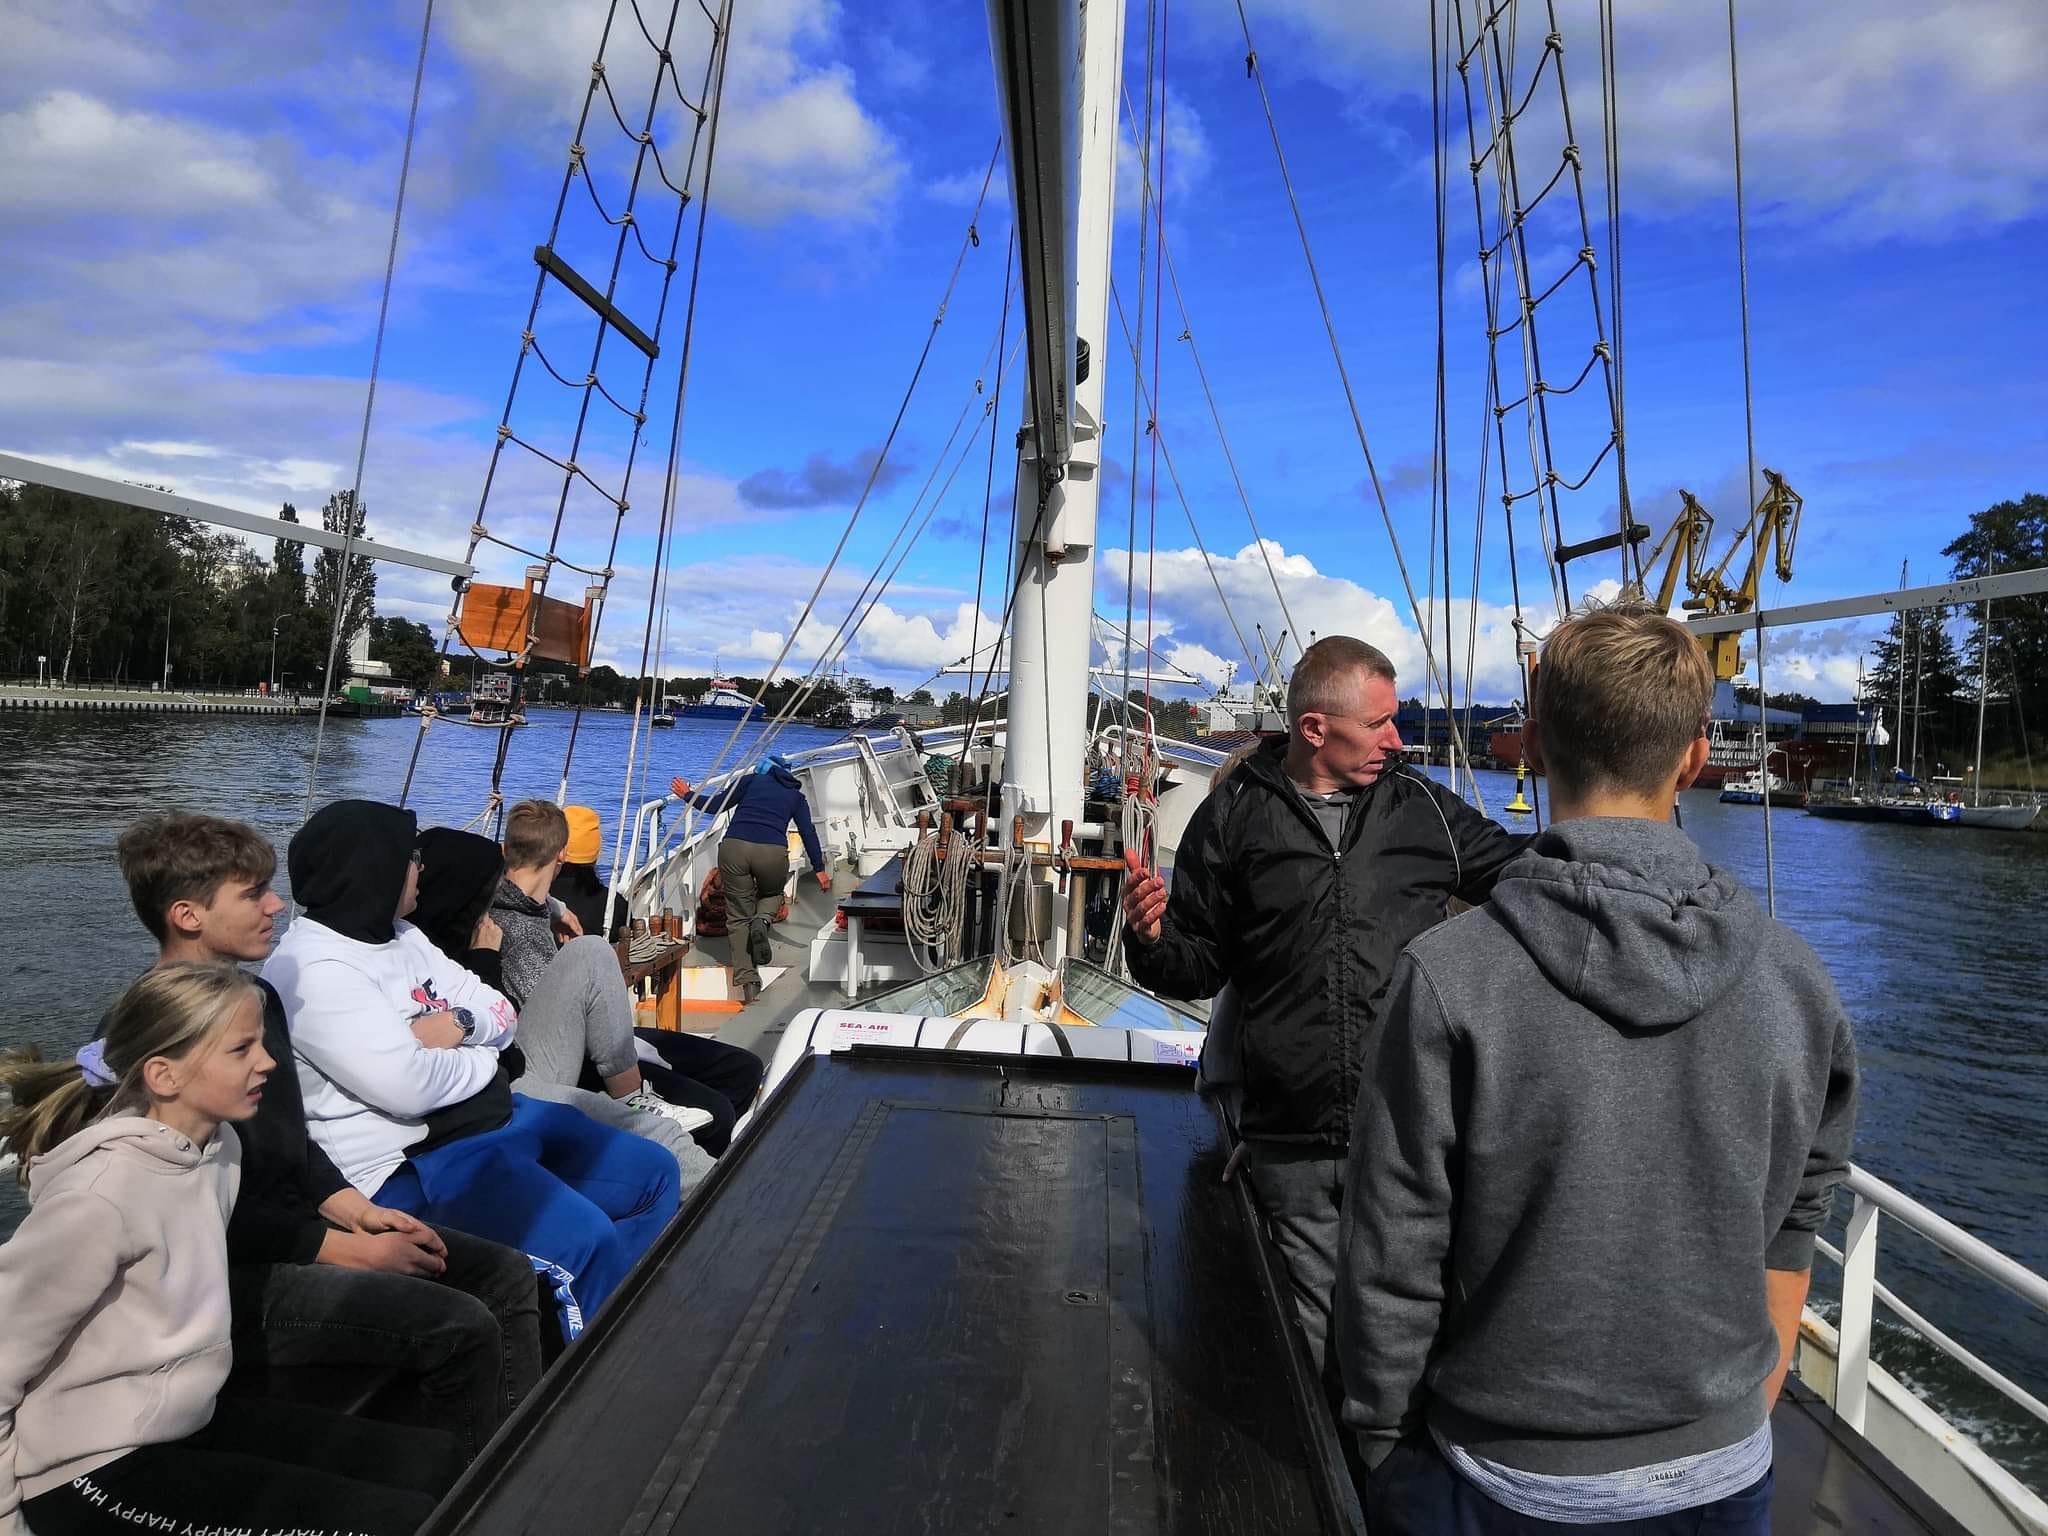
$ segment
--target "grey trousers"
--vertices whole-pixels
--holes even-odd
[[[720,881],[725,897],[735,986],[760,982],[753,953],[757,945],[766,952],[773,915],[780,903],[782,891],[788,877],[790,864],[787,843],[761,844],[726,838],[721,841],[719,852]]]
[[[1297,1313],[1317,1374],[1327,1381],[1331,1376],[1328,1357],[1333,1297],[1337,1273],[1340,1218],[1346,1169],[1345,1160],[1330,1157],[1328,1147],[1248,1140],[1243,1169],[1287,1268]]]
[[[613,948],[598,936],[572,938],[549,963],[520,1013],[516,1039],[527,1060],[527,1072],[511,1087],[530,1098],[572,1106],[601,1123],[661,1143],[676,1156],[686,1194],[711,1170],[714,1161],[674,1119],[634,1108],[605,1094],[577,1087],[587,1058],[602,1077],[616,1076],[639,1062],[633,1036],[634,1011]]]

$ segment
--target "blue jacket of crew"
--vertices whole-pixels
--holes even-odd
[[[789,824],[794,821],[814,871],[825,871],[827,867],[800,780],[779,754],[768,758],[755,773],[745,776],[715,794],[690,793],[687,801],[714,815],[731,806],[735,811],[724,835],[731,839],[774,846],[784,842]]]

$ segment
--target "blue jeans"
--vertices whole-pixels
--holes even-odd
[[[1363,1506],[1371,1536],[1771,1536],[1771,1505],[1775,1478],[1770,1471],[1743,1492],[1703,1505],[1656,1517],[1589,1524],[1561,1523],[1526,1515],[1495,1502],[1465,1480],[1444,1458],[1427,1430],[1407,1436],[1363,1482]]]
[[[379,1203],[522,1250],[560,1266],[572,1277],[574,1295],[587,1318],[595,1314],[631,1266],[665,1228],[680,1205],[680,1176],[675,1156],[659,1144],[602,1125],[572,1108],[513,1095],[513,1118],[502,1128],[452,1141],[402,1165],[376,1193]]]

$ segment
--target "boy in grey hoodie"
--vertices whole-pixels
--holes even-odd
[[[1634,604],[1570,616],[1550,636],[1535,685],[1530,742],[1548,772],[1554,823],[1500,878],[1490,901],[1411,942],[1394,970],[1378,1036],[1369,1042],[1352,1138],[1335,1322],[1345,1390],[1343,1414],[1367,1467],[1364,1507],[1375,1536],[1624,1528],[1638,1536],[1678,1529],[1768,1533],[1772,1483],[1769,1414],[1791,1359],[1817,1232],[1850,1153],[1857,1077],[1850,1024],[1816,955],[1670,824],[1670,806],[1704,767],[1712,675],[1700,647],[1668,617]]]

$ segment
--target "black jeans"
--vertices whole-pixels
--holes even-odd
[[[260,1536],[412,1536],[457,1475],[463,1462],[451,1437],[433,1431],[385,1424],[291,1402],[222,1399],[209,1426],[181,1441],[142,1447],[84,1476],[23,1502],[21,1513],[36,1536],[131,1536],[138,1530],[222,1529]]]
[[[466,1459],[473,1456],[540,1377],[539,1294],[531,1262],[519,1251],[451,1229],[437,1228],[447,1247],[447,1269],[436,1281],[322,1264],[234,1266],[230,1274],[236,1366],[389,1365],[415,1377],[416,1394],[401,1418],[453,1433]]]
[[[711,1123],[691,1133],[699,1146],[716,1158],[728,1148],[736,1118],[751,1108],[766,1072],[761,1059],[751,1051],[702,1036],[677,1031],[642,1028],[633,1033],[660,1053],[665,1065],[640,1064],[645,1085],[666,1102],[703,1109],[713,1116]],[[587,1063],[581,1086],[600,1091],[603,1085]]]
[[[1774,1476],[1769,1470],[1746,1490],[1710,1503],[1654,1517],[1595,1523],[1562,1523],[1523,1514],[1493,1501],[1451,1467],[1426,1429],[1403,1439],[1380,1466],[1367,1476],[1362,1490],[1367,1526],[1374,1536],[1568,1536],[1770,1536]]]

